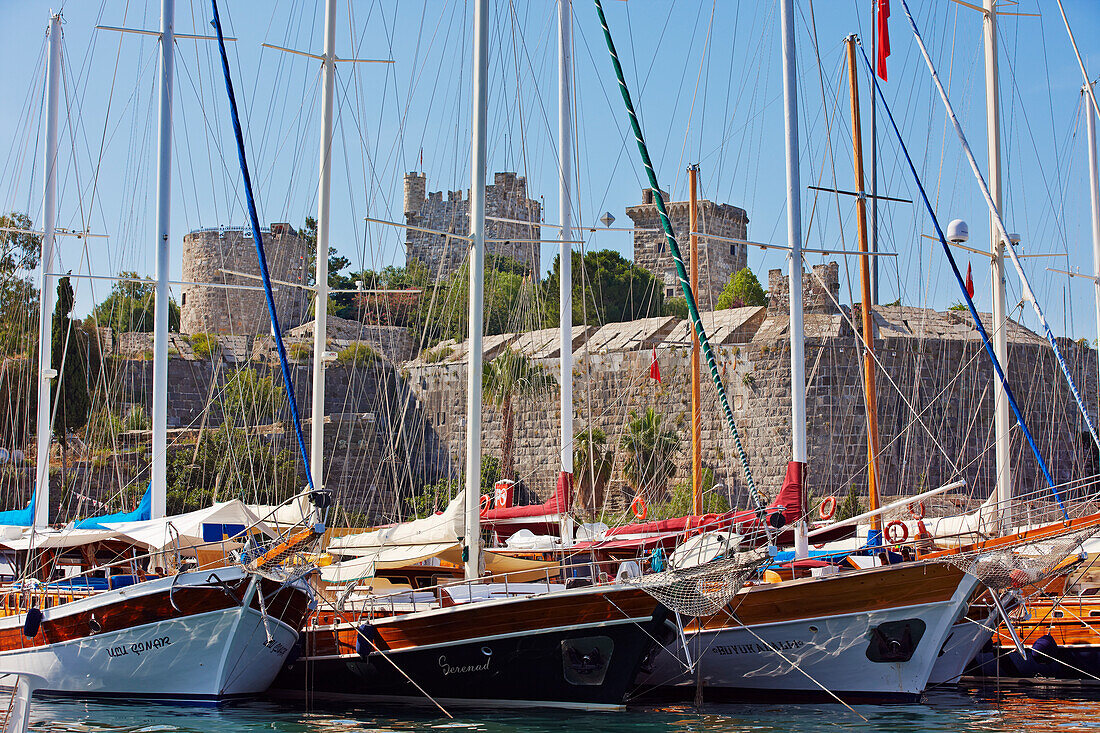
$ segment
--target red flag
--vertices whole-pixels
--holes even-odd
[[[890,53],[890,47],[888,21],[890,13],[889,0],[878,0],[877,21],[877,31],[878,35],[877,46],[877,74],[883,81],[887,81],[887,73],[886,60]]]
[[[974,291],[975,293],[974,284],[972,278],[972,271],[971,266],[968,262],[968,266],[965,285],[966,285],[966,289],[970,298],[974,298]]]
[[[649,376],[660,383],[661,381],[661,375],[655,347],[652,348],[652,360],[650,368]]]

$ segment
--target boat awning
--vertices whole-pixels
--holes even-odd
[[[20,537],[0,542],[3,547],[16,551],[25,551],[45,549],[60,549],[76,547],[107,540],[116,540],[145,547],[149,547],[117,531],[111,530],[71,530],[55,532],[38,530],[34,532],[28,531]]]
[[[145,521],[112,523],[106,525],[116,536],[122,535],[155,550],[179,547],[186,548],[221,542],[243,532],[249,527],[269,537],[273,537],[277,534],[263,523],[239,499],[226,502],[216,503],[210,507],[185,514],[175,515]]]
[[[442,513],[372,531],[342,536],[332,540],[327,549],[332,555],[358,557],[369,557],[382,550],[403,547],[416,547],[441,545],[450,546],[458,543],[458,537],[464,535],[465,518],[464,514],[465,504],[464,491],[455,496]]]
[[[374,552],[332,564],[321,568],[321,578],[327,583],[346,583],[373,576],[378,569],[401,567],[414,564],[437,557],[454,562],[460,561],[461,547],[456,543],[436,543],[432,544],[407,545],[379,548]]]

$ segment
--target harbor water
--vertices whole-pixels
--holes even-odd
[[[1100,731],[1100,692],[1021,690],[986,688],[931,693],[923,704],[883,706],[857,706],[851,711],[839,705],[726,705],[638,707],[619,713],[585,713],[539,710],[456,710],[453,721],[425,708],[294,705],[262,701],[237,704],[220,708],[182,708],[166,706],[43,700],[35,703],[30,730],[39,732],[62,733],[250,733],[267,730],[288,733],[320,733],[412,731],[448,731],[498,733],[581,733],[746,732],[886,731],[890,733],[945,731],[982,731],[1016,733],[1024,731]]]

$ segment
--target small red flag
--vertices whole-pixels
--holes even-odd
[[[883,81],[887,81],[887,73],[886,60],[890,53],[890,47],[888,21],[890,15],[889,0],[878,0],[877,21],[877,31],[878,35],[877,48],[877,74]]]
[[[968,294],[972,299],[974,296],[975,291],[972,276],[972,269],[970,264],[968,262],[968,266],[965,285]]]
[[[660,383],[661,381],[661,375],[655,347],[652,348],[652,360],[649,373],[649,376]]]

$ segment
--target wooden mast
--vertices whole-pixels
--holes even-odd
[[[692,333],[691,371],[692,425],[692,511],[697,517],[703,513],[701,450],[700,360],[700,345],[698,337],[693,328]],[[698,297],[698,280],[699,258],[697,227],[698,208],[697,203],[697,183],[698,165],[691,165],[689,169],[689,220],[690,242],[690,283],[692,292]]]
[[[858,195],[856,199],[857,215],[858,251],[865,254],[859,258],[861,291],[862,330],[865,343],[864,354],[864,384],[866,400],[868,445],[868,489],[870,510],[875,511],[879,506],[879,483],[880,475],[878,461],[880,443],[877,420],[877,402],[875,374],[869,257],[866,218],[866,197],[864,193],[864,176],[860,114],[856,65],[856,39],[854,35],[846,39],[849,73],[855,184]],[[880,519],[877,515],[871,519],[871,530],[876,531],[881,529]]]

